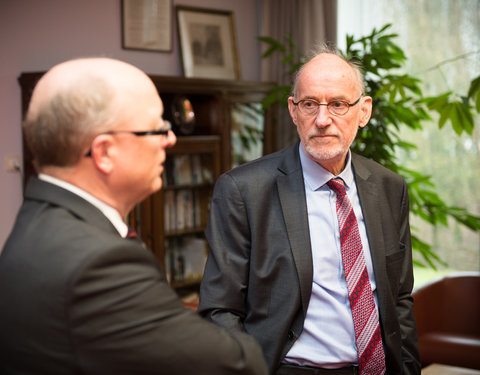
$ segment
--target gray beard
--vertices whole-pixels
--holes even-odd
[[[310,157],[315,161],[319,163],[327,161],[331,161],[333,159],[344,156],[348,150],[348,148],[346,149],[341,145],[332,149],[332,148],[327,149],[325,148],[319,150],[316,148],[306,144],[305,150]]]

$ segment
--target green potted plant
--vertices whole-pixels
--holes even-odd
[[[433,96],[424,96],[421,89],[421,80],[408,74],[397,73],[405,64],[407,58],[404,52],[393,40],[399,35],[388,32],[391,25],[387,24],[379,30],[373,29],[370,35],[356,39],[352,36],[347,36],[345,50],[340,52],[347,58],[359,61],[364,68],[366,93],[373,98],[373,111],[369,126],[360,129],[352,148],[356,152],[377,161],[406,179],[409,189],[411,204],[411,213],[434,226],[447,225],[447,219],[451,218],[474,231],[480,231],[480,217],[470,213],[465,208],[447,205],[438,195],[431,177],[400,165],[397,156],[399,150],[409,151],[417,147],[404,141],[398,136],[398,130],[405,126],[420,132],[423,128],[422,121],[432,121],[433,112],[439,113],[438,126],[441,128],[449,123],[458,135],[465,132],[471,136],[475,125],[474,116],[480,114],[480,75],[472,80],[468,92],[464,95],[448,92]],[[262,57],[266,58],[275,53],[283,54],[282,62],[285,66],[286,74],[293,74],[306,59],[298,51],[291,37],[287,35],[284,43],[269,37],[259,37],[260,40],[269,46]],[[412,240],[413,248],[430,267],[435,268],[437,263],[444,264],[429,244],[412,231]],[[264,102],[266,108],[276,102],[285,106],[292,87],[285,85],[279,85],[274,88]],[[426,265],[423,261],[416,259],[416,265]]]

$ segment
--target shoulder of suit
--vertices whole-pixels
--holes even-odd
[[[394,172],[377,162],[373,160],[352,152],[351,154],[352,158],[352,164],[354,169],[356,173],[362,173],[366,170],[372,175],[377,176],[381,176],[384,178],[390,178],[396,180],[403,181],[404,179],[403,177]]]
[[[293,165],[300,165],[298,151],[298,142],[297,144],[290,146],[270,154],[261,157],[256,159],[240,165],[225,173],[237,175],[236,174],[248,173],[254,170],[260,170],[264,169],[269,170],[276,169],[276,167],[282,165],[286,161],[291,161]]]

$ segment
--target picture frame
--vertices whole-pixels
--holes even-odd
[[[177,24],[183,73],[185,77],[224,79],[240,79],[240,74],[236,36],[235,32],[233,12],[220,10],[181,6],[176,6],[176,13]]]
[[[172,0],[121,0],[122,36],[122,48],[125,49],[149,51],[162,52],[172,52],[172,32],[173,28],[172,23],[173,14]]]

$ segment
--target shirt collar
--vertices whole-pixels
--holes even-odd
[[[43,173],[40,173],[38,177],[39,179],[50,183],[56,185],[77,195],[84,199],[93,205],[101,211],[111,222],[114,227],[115,227],[122,237],[126,237],[128,231],[128,227],[123,220],[120,214],[117,210],[103,202],[97,198],[80,188],[65,181]]]
[[[306,185],[312,190],[315,191],[327,183],[331,178],[340,177],[344,181],[347,190],[354,182],[354,177],[351,162],[351,152],[348,150],[345,167],[339,175],[335,176],[309,157],[304,150],[302,143],[300,141],[299,148],[300,160]]]

